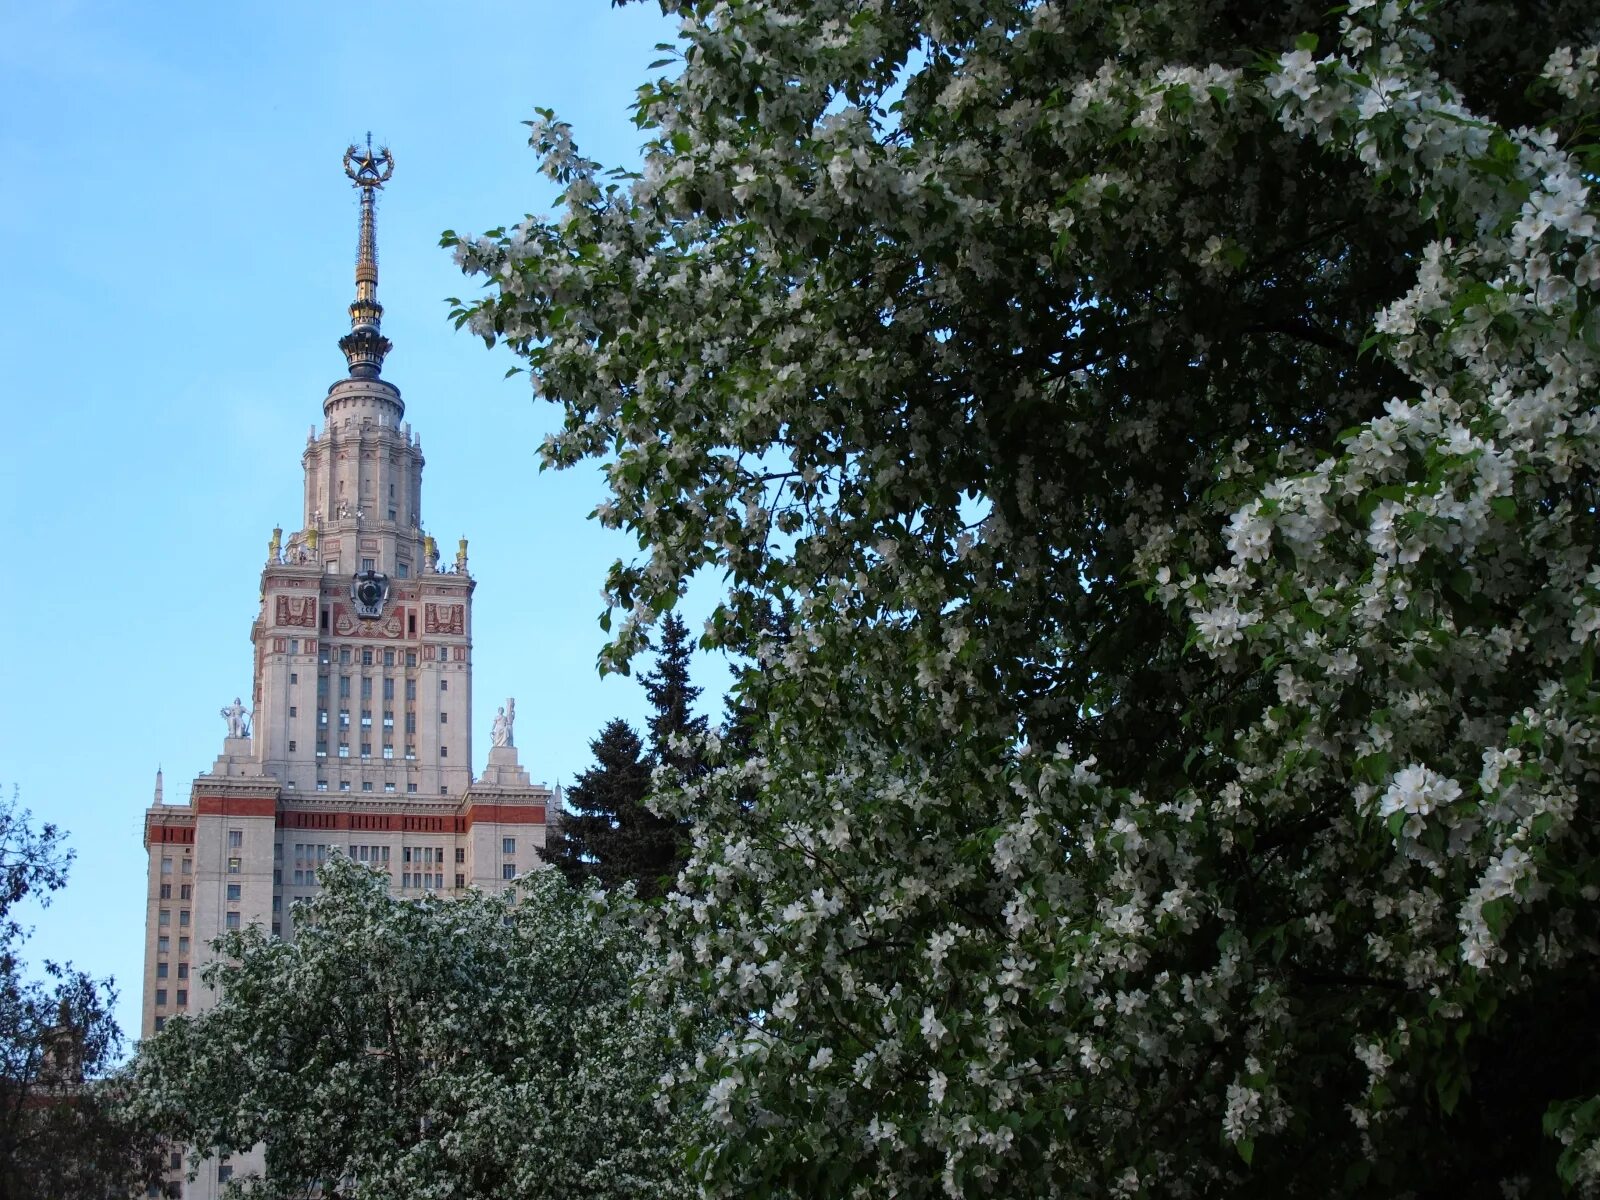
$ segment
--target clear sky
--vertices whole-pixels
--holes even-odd
[[[119,982],[123,1029],[137,1033],[145,865],[141,819],[160,763],[169,798],[181,798],[222,747],[221,705],[251,692],[249,631],[272,527],[299,527],[300,453],[328,385],[346,372],[336,341],[348,327],[358,202],[339,165],[344,147],[370,130],[397,158],[377,219],[385,334],[395,342],[383,374],[400,387],[425,454],[423,518],[449,560],[459,535],[469,536],[475,578],[475,770],[482,770],[495,705],[517,697],[517,746],[535,781],[568,781],[589,762],[588,742],[610,716],[642,717],[645,703],[636,679],[596,675],[604,567],[630,544],[585,518],[603,492],[598,472],[537,473],[536,448],[558,410],[532,397],[526,376],[503,377],[512,357],[450,327],[444,298],[475,290],[436,243],[442,229],[477,232],[545,209],[552,199],[520,123],[545,105],[573,124],[582,151],[608,165],[634,165],[642,139],[628,108],[670,28],[652,4],[615,9],[602,0],[355,4],[0,0],[0,520],[8,562],[0,592],[0,780],[39,818],[64,825],[78,856],[68,887],[35,921],[29,958],[66,960]],[[717,713],[727,674],[714,662],[700,664],[706,711]],[[687,612],[698,631],[704,604]]]

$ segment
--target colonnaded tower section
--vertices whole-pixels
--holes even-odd
[[[261,581],[261,604],[250,631],[255,665],[248,703],[237,697],[220,709],[227,733],[211,770],[195,778],[186,804],[165,804],[160,777],[143,829],[149,859],[142,1034],[155,1034],[174,1014],[199,1012],[214,1002],[198,976],[219,933],[255,923],[292,939],[294,900],[316,893],[316,867],[335,851],[387,873],[397,895],[500,888],[514,876],[539,866],[549,807],[560,801],[521,768],[514,742],[515,702],[506,700],[493,720],[487,769],[475,779],[472,770],[472,577],[463,538],[450,564],[442,566],[435,539],[424,532],[422,500],[423,453],[397,386],[380,376],[391,342],[381,334],[375,218],[377,194],[393,174],[393,156],[369,140],[346,151],[345,168],[361,198],[351,331],[339,340],[349,373],[331,385],[300,457],[304,475],[302,528],[287,535],[273,529]],[[259,1167],[253,1154],[237,1163],[206,1163],[193,1184],[176,1171],[169,1186],[206,1200],[234,1173]]]

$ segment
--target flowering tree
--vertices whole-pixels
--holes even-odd
[[[642,952],[623,905],[611,908],[571,890],[556,871],[535,871],[502,896],[394,898],[384,877],[338,856],[319,871],[320,892],[297,909],[293,943],[253,928],[225,935],[205,981],[221,991],[217,1005],[197,1016],[172,1018],[162,1033],[142,1043],[137,1066],[140,1102],[176,1141],[203,1155],[238,1153],[264,1142],[265,1178],[237,1181],[248,1195],[350,1200],[677,1196],[683,1194],[676,1127],[652,1102],[653,1083],[668,1065],[665,1017],[633,1010],[630,985]]]
[[[1016,0],[681,1],[680,73],[642,87],[637,120],[651,135],[643,176],[606,180],[549,113],[531,139],[565,196],[557,217],[450,243],[493,288],[458,317],[517,349],[566,420],[543,448],[550,466],[602,457],[612,485],[598,519],[636,532],[647,553],[610,572],[617,664],[704,565],[730,580],[705,639],[751,659],[756,751],[692,790],[696,845],[664,923],[662,990],[703,989],[721,1016],[722,1040],[673,1081],[702,1102],[716,1130],[695,1161],[712,1194],[859,1195],[1481,1192],[1600,1187],[1600,1060],[1590,1014],[1600,932],[1594,643],[1600,617],[1596,514],[1599,233],[1594,212],[1596,23],[1591,4],[1240,3]]]

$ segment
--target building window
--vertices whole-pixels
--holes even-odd
[[[449,795],[449,790],[447,786],[441,785],[439,788],[439,795]]]
[[[190,924],[190,909],[179,910],[179,924],[180,928],[187,928]]]
[[[173,859],[169,857],[164,857],[161,861],[160,873],[164,875],[171,875],[173,866]]]
[[[373,690],[372,687],[372,678],[363,676],[361,680],[361,697],[364,701],[371,699]],[[370,650],[367,652],[370,657]]]
[[[330,647],[324,646],[320,649],[319,661],[321,665],[330,665],[332,658]],[[323,628],[327,627],[327,610],[323,609]]]
[[[465,876],[461,873],[456,873],[455,878],[455,888],[459,890],[464,888],[465,884]]]
[[[189,954],[191,941],[188,936],[180,936],[178,947],[179,956],[186,956]]]
[[[192,874],[192,858],[186,857],[182,860],[181,867],[181,873],[186,876]]]
[[[217,1180],[219,1184],[224,1184],[230,1181],[233,1175],[233,1169],[231,1165],[225,1164],[220,1164],[217,1170]]]
[[[387,730],[392,730],[394,723],[394,715],[392,710],[386,709],[383,714],[383,727]]]
[[[343,759],[350,757],[350,749],[348,743],[341,742],[338,747],[338,757]]]
[[[391,649],[384,650],[384,665],[387,667],[393,667],[395,664],[395,652]],[[393,683],[386,680],[386,683]]]
[[[158,938],[158,954],[166,954],[170,952],[170,937],[166,935],[160,935]]]
[[[360,789],[364,792],[371,792],[373,789],[373,784],[369,781],[363,781]]]
[[[229,849],[238,849],[242,847],[242,830],[233,829],[228,831],[228,839],[227,844]]]
[[[465,861],[465,850],[462,846],[455,849],[455,862],[462,865]]]
[[[385,744],[382,749],[382,757],[386,760],[392,760],[394,756],[394,748],[392,744]]]
[[[439,757],[442,759],[448,757],[448,746],[441,746],[439,752]]]
[[[238,930],[240,927],[240,914],[236,911],[229,911],[226,915],[226,928],[229,930]]]
[[[349,780],[341,780],[339,786],[339,791],[343,792],[347,792],[351,790]]]
[[[295,740],[291,739],[288,744],[288,749],[290,753],[296,752],[297,744]]]
[[[186,1007],[188,1000],[188,994],[186,989],[178,989],[176,992],[176,1005],[179,1007]]]
[[[406,789],[407,793],[416,793],[418,790],[418,785],[415,783],[411,783],[407,782]]]
[[[504,863],[502,869],[502,878],[505,880],[510,880],[514,878],[515,874],[515,866],[511,863]]]
[[[361,742],[361,758],[368,759],[371,757],[371,742]]]
[[[392,793],[396,791],[396,784],[393,782],[385,782],[383,790],[387,793]]]
[[[417,657],[415,651],[408,651],[406,654],[406,666],[413,668],[417,666]],[[408,694],[408,698],[414,698],[414,688]],[[415,632],[413,615],[411,632]]]
[[[164,961],[157,964],[156,979],[168,979],[169,964]]]
[[[339,712],[339,725],[340,729],[348,729],[350,724],[350,714],[348,709],[341,709]]]
[[[290,684],[295,686],[298,682],[298,677],[297,672],[290,672]],[[292,646],[292,652],[298,652],[297,646]]]
[[[318,711],[318,725],[325,727],[328,723],[328,712],[325,708]]]
[[[161,1032],[164,1028],[166,1021],[165,1017],[159,1016],[155,1018],[154,1025],[155,1032]]]
[[[177,976],[179,980],[187,980],[189,977],[189,964],[186,962],[179,962],[177,970]]]
[[[515,854],[516,848],[516,842],[514,837],[506,837],[502,839],[502,852],[506,855],[511,855]]]
[[[239,902],[241,898],[242,885],[237,883],[229,883],[226,889],[226,897],[229,902]]]
[[[155,1004],[158,1006],[165,1006],[168,1001],[168,991],[164,988],[157,988],[155,994]]]
[[[339,697],[342,699],[348,699],[351,694],[351,677],[343,674],[339,679]]]
[[[409,563],[400,560],[397,565],[397,569],[398,577],[402,579],[409,577]]]
[[[375,559],[371,558],[361,558],[362,571],[375,571]]]
[[[439,723],[444,724],[448,723],[448,713],[442,710],[439,714]]]
[[[371,728],[373,721],[372,710],[369,708],[363,708],[361,712],[361,726],[364,728]]]
[[[405,715],[404,729],[407,734],[414,734],[416,731],[416,715],[414,711],[408,711]]]
[[[416,756],[414,744],[407,744],[405,748],[405,758],[408,760],[414,760]]]
[[[393,701],[395,694],[395,680],[391,677],[385,677],[383,680],[383,699],[386,701]]]
[[[189,901],[192,897],[192,884],[182,884],[180,887],[180,899]]]
[[[274,896],[272,900],[272,912],[276,914],[281,912],[281,896]]]
[[[170,927],[171,921],[171,910],[163,909],[158,912],[158,925],[164,927]]]
[[[387,519],[391,522],[397,522],[397,509],[391,506],[387,511]],[[404,573],[402,569],[401,574],[403,578]]]
[[[170,900],[171,896],[171,884],[163,883],[159,889],[159,899],[164,900]]]
[[[228,860],[228,865],[227,874],[240,874],[242,867],[242,860],[237,857],[230,857]]]
[[[448,691],[448,679],[441,679],[439,688],[440,692],[444,692]]]
[[[289,706],[289,717],[297,717],[297,706]]]
[[[339,660],[342,665],[347,665],[351,663],[351,651],[349,647],[341,647],[339,654]]]
[[[362,665],[369,666],[373,665],[373,652],[371,648],[363,648],[362,653]],[[364,679],[364,683],[368,682]]]
[[[328,781],[324,780],[318,780],[316,783],[316,790],[319,792],[326,792],[328,789]]]

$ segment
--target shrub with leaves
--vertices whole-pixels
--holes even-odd
[[[729,579],[705,640],[754,661],[743,696],[760,714],[753,753],[694,789],[695,850],[659,935],[670,953],[660,987],[701,989],[725,1034],[674,1083],[701,1103],[713,1129],[695,1163],[712,1195],[1529,1194],[1600,1186],[1600,1062],[1591,1001],[1600,945],[1597,473],[1600,459],[1595,11],[1585,3],[1110,3],[1043,0],[748,0],[678,4],[680,69],[641,88],[637,121],[650,137],[643,174],[607,180],[550,113],[534,124],[533,145],[565,193],[557,216],[453,243],[463,267],[492,285],[459,319],[524,354],[539,391],[565,408],[545,463],[603,459],[612,485],[597,518],[635,533],[646,553],[610,572],[617,664],[706,565]]]
[[[223,935],[204,981],[220,993],[215,1006],[194,1017],[177,1017],[142,1046],[137,1065],[141,1102],[176,1141],[203,1155],[228,1155],[264,1145],[265,1176],[237,1181],[249,1195],[354,1200],[676,1196],[685,1193],[678,1163],[680,1128],[651,1098],[658,1076],[671,1066],[665,1016],[633,1005],[632,982],[644,956],[625,895],[610,903],[572,891],[555,871],[534,871],[502,895],[401,899],[389,895],[387,877],[337,856],[319,871],[320,891],[297,907],[293,943],[252,928]]]

